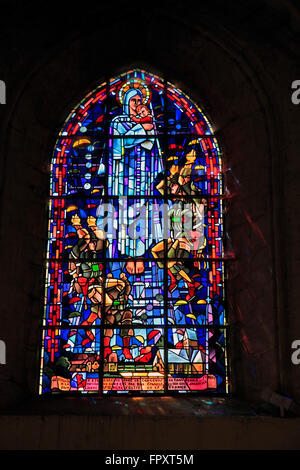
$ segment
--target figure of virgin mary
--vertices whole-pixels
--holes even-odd
[[[108,187],[108,196],[119,196],[119,214],[115,223],[118,227],[118,249],[119,255],[125,255],[133,257],[143,256],[153,241],[157,241],[162,238],[161,231],[157,224],[153,229],[152,219],[157,217],[158,211],[157,202],[140,196],[154,196],[154,182],[158,174],[163,171],[163,166],[160,147],[156,131],[149,90],[145,82],[136,78],[123,84],[119,91],[118,99],[122,106],[122,114],[116,116],[112,119],[110,127],[109,158]],[[139,120],[139,110],[142,105],[146,106],[153,120],[153,126],[144,126]],[[140,237],[131,228],[137,229],[135,222],[139,218]],[[136,201],[126,196],[138,196]],[[111,256],[116,255],[112,251]],[[110,248],[113,250],[113,243]]]

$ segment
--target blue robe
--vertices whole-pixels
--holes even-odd
[[[118,255],[134,256],[145,256],[145,252],[154,241],[159,242],[162,238],[161,228],[158,223],[154,224],[153,221],[159,218],[157,201],[143,199],[142,196],[154,196],[154,182],[158,174],[163,171],[163,166],[159,142],[156,136],[155,126],[151,131],[146,131],[141,124],[133,122],[129,114],[129,99],[138,94],[142,97],[139,90],[131,89],[124,95],[123,113],[112,120],[110,128],[110,134],[115,137],[109,141],[109,159],[108,196],[119,196],[119,217],[114,222],[115,228],[118,232]],[[110,246],[110,256],[115,257],[117,253],[113,246]],[[125,196],[140,196],[137,202]]]

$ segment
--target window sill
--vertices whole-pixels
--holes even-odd
[[[98,397],[75,397],[58,395],[56,396],[43,396],[17,406],[12,407],[2,412],[2,414],[9,415],[79,415],[118,416],[122,415],[139,416],[177,417],[181,416],[198,417],[223,416],[258,416],[257,411],[247,403],[230,397],[213,397],[209,396],[177,397],[168,396],[158,397],[128,397],[120,396]]]

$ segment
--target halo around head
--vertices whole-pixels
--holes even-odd
[[[144,104],[148,104],[151,98],[151,93],[146,83],[142,79],[135,77],[130,79],[123,83],[123,84],[120,88],[117,96],[119,101],[121,105],[123,105],[124,99],[124,97],[127,91],[131,89],[137,89],[141,92],[143,96],[143,100],[142,103]]]

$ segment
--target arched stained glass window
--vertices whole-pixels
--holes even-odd
[[[221,156],[217,140],[205,115],[186,95],[167,81],[142,70],[134,69],[102,84],[86,96],[70,114],[60,131],[51,162],[50,202],[41,366],[40,393],[118,394],[228,393],[226,339],[226,318],[224,308],[224,271]]]

